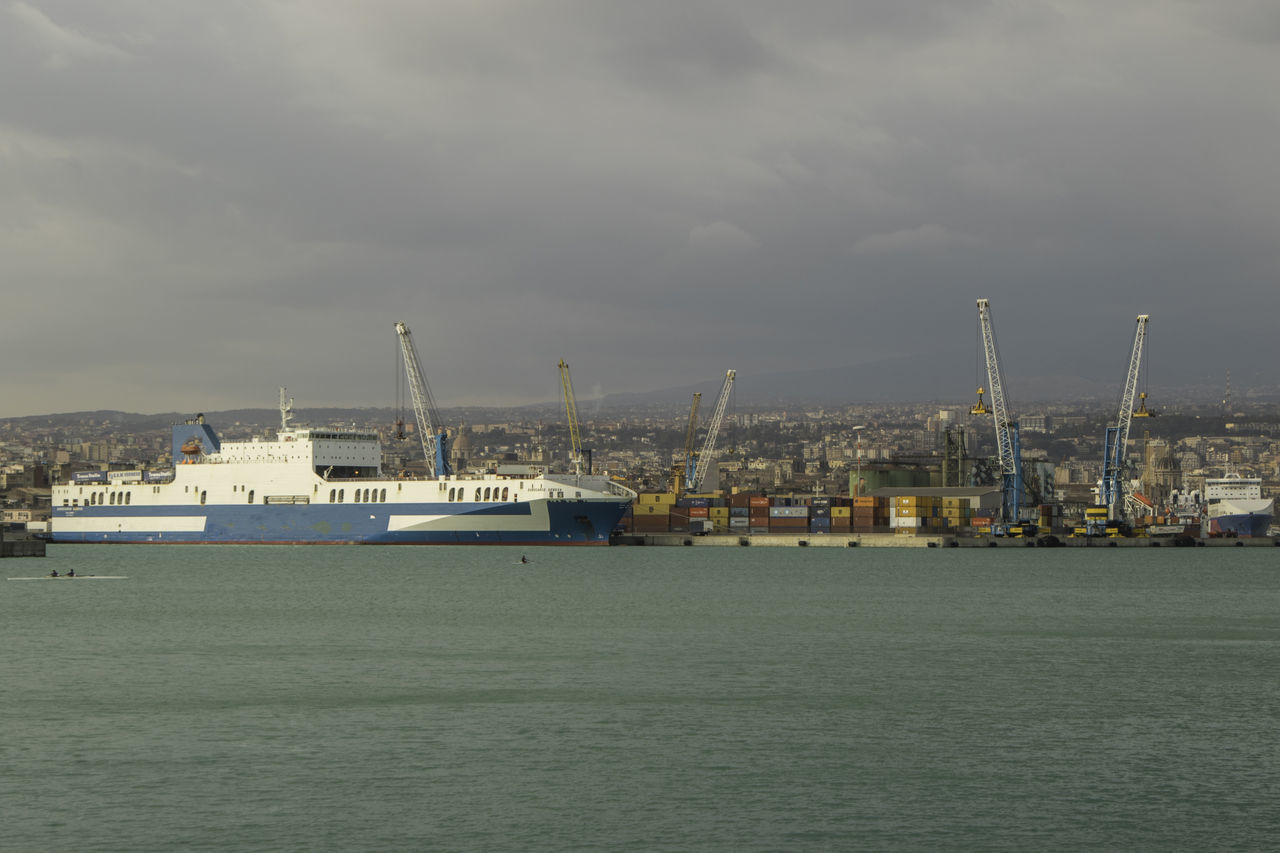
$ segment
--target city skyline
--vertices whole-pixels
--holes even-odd
[[[0,98],[0,242],[7,257],[0,418],[104,408],[145,413],[268,407],[281,384],[308,406],[389,406],[399,365],[393,322],[410,326],[441,408],[516,405],[555,400],[562,357],[584,399],[714,382],[730,367],[744,379],[822,369],[871,371],[906,363],[961,401],[975,377],[975,298],[990,298],[1009,386],[1031,377],[1073,377],[1119,387],[1136,314],[1149,313],[1151,385],[1274,386],[1280,180],[1269,153],[1277,122],[1268,85],[1280,69],[1280,10],[1249,2],[1178,8],[1157,2],[1048,4],[700,2],[658,7],[585,3],[316,3],[298,6],[68,2],[0,3],[0,64],[11,83]]]

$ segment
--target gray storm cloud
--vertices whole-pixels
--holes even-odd
[[[975,297],[992,299],[1003,351],[1025,372],[1117,375],[1135,314],[1151,313],[1153,350],[1193,347],[1195,368],[1212,375],[1273,362],[1280,188],[1272,150],[1280,119],[1269,84],[1280,75],[1280,15],[1267,4],[868,2],[638,4],[403,2],[268,4],[34,2],[0,4],[0,248],[5,256],[4,415],[101,408],[159,411],[269,405],[281,383],[308,405],[388,405],[394,396],[394,320],[411,325],[441,406],[553,399],[559,358],[570,360],[584,388],[639,392],[734,368],[742,375],[869,363],[913,347],[954,372],[957,399],[970,394],[970,363]]]

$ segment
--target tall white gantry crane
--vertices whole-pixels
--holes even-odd
[[[983,388],[978,389],[979,401],[971,410],[973,414],[993,413],[1002,483],[1002,519],[1006,524],[1019,521],[1023,490],[1018,425],[1009,415],[999,362],[989,303],[988,299],[978,299],[977,304],[982,346],[986,364],[987,388],[991,396],[991,407],[985,406],[982,400]]]
[[[581,438],[577,408],[568,364],[562,359],[559,363],[560,376],[564,395],[571,442],[570,459],[576,475],[582,475],[584,456]]]
[[[453,474],[448,457],[448,447],[447,434],[425,378],[419,357],[409,329],[403,322],[396,322],[395,329],[399,338],[409,387],[425,458],[434,478]]]
[[[691,474],[687,479],[686,490],[691,493],[697,493],[701,488],[711,464],[714,464],[714,451],[718,433],[736,377],[736,370],[729,369],[727,373],[719,395],[713,415],[709,423],[703,446],[693,460]]]
[[[1149,315],[1137,315],[1137,322],[1125,384],[1115,425],[1107,426],[1104,445],[1103,471],[1099,499],[1108,509],[1108,520],[1119,520],[1125,517],[1125,493],[1127,444],[1132,418],[1150,416],[1145,406],[1145,391],[1141,395],[1141,406],[1136,412],[1134,406]]]

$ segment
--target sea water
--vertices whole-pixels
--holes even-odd
[[[505,547],[53,546],[44,560],[5,560],[6,577],[74,570],[128,579],[4,583],[0,590],[0,803],[5,851],[446,851],[1139,850],[1275,849],[1280,825],[1280,549],[1012,549],[540,548],[522,552]]]

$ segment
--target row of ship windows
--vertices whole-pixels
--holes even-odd
[[[488,487],[482,488],[476,487],[473,501],[507,501],[509,497],[509,487],[504,487],[500,490],[496,487]],[[465,487],[449,488],[448,501],[451,502],[465,500]],[[518,502],[518,494],[514,499]]]
[[[110,491],[106,492],[90,492],[84,502],[84,506],[99,505],[126,505],[131,504],[131,491]],[[63,497],[62,506],[80,506],[80,498],[69,499]],[[160,486],[152,486],[152,493],[160,494]],[[83,488],[79,491],[83,494]]]
[[[85,506],[94,505],[124,505],[131,504],[131,491],[122,492],[91,492],[85,502]],[[63,506],[74,505],[79,505],[79,499],[70,500],[63,498]]]
[[[131,503],[131,491],[116,493],[91,492],[85,505],[126,505]],[[509,497],[509,487],[504,487],[500,490],[496,487],[476,487],[473,501],[507,501]],[[386,489],[353,489],[353,502],[385,502],[387,498]],[[448,502],[465,501],[465,487],[449,488]],[[330,489],[329,503],[345,502],[345,489]],[[254,490],[247,490],[247,503],[254,503]],[[207,493],[199,490],[200,503],[205,505]],[[64,498],[63,505],[78,505],[78,500],[71,502]],[[233,491],[245,489],[233,485]],[[518,494],[511,498],[518,503]],[[563,497],[563,492],[559,492],[559,497]],[[158,492],[159,488],[155,486],[154,491]]]
[[[354,502],[385,502],[387,498],[387,493],[385,488],[381,489],[354,489],[352,498]],[[345,489],[331,489],[329,499],[330,503],[340,503],[345,501]]]

